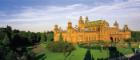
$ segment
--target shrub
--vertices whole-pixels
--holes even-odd
[[[56,52],[70,52],[74,50],[75,50],[75,48],[71,43],[63,42],[57,41],[59,42],[53,42],[49,43],[47,47],[49,51]]]

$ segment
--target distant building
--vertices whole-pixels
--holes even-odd
[[[59,41],[60,32],[62,34],[63,40],[71,43],[82,43],[91,42],[96,40],[111,41],[118,41],[126,39],[131,38],[131,33],[127,25],[124,25],[123,29],[119,29],[119,25],[116,20],[113,26],[114,27],[110,27],[108,22],[104,21],[106,20],[89,21],[87,16],[84,20],[81,15],[80,18],[78,22],[78,26],[73,27],[71,22],[69,21],[68,23],[67,30],[63,30],[60,28],[58,28],[58,25],[55,25],[54,30],[54,41]]]

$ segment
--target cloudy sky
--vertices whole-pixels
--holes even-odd
[[[0,0],[0,27],[6,27],[4,26],[8,25],[12,26],[15,29],[38,32],[43,31],[52,30],[55,24],[57,24],[63,28],[65,29],[68,21],[71,21],[74,27],[76,25],[79,18],[79,16],[83,16],[83,18],[86,16],[90,17],[89,18],[89,20],[94,20],[103,19],[109,22],[111,27],[116,20],[120,24],[120,28],[122,28],[124,24],[128,24],[131,30],[140,30],[140,0]]]

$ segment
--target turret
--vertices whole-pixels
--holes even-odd
[[[118,29],[119,27],[119,23],[118,25],[117,21],[115,21],[114,26],[115,27]]]
[[[84,22],[82,16],[80,16],[78,24],[78,28],[81,28],[79,29],[84,28]]]
[[[87,16],[86,15],[85,22],[86,23],[89,21]]]
[[[59,30],[58,25],[55,25],[54,28],[54,32],[58,32]]]
[[[58,25],[55,25],[54,28],[54,32],[53,30],[54,34],[54,41],[58,41],[58,37],[57,37],[59,33],[59,30]]]
[[[79,20],[83,20],[82,16],[80,16]]]
[[[69,20],[67,30],[69,32],[71,32],[73,28],[72,25],[72,24]]]
[[[62,30],[60,26],[59,28],[59,32],[62,32]]]
[[[80,16],[79,20],[79,24],[83,24],[84,22],[82,16]]]
[[[128,27],[128,25],[124,25],[123,30],[124,32],[129,31],[130,31]]]
[[[71,29],[72,28],[72,24],[69,20],[68,25],[68,27],[66,28]]]

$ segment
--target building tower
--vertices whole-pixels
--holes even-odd
[[[54,28],[54,33],[58,33],[59,31],[58,25],[55,25]]]
[[[79,29],[83,29],[84,27],[84,22],[82,16],[80,16],[78,23],[78,27]]]
[[[72,28],[72,24],[69,20],[67,30],[69,32],[71,32],[73,27]]]
[[[129,31],[128,25],[124,25],[123,30],[124,32]]]
[[[125,36],[124,37],[128,39],[129,38],[131,38],[131,33],[127,25],[124,25],[123,30]]]
[[[89,21],[87,16],[86,15],[85,22],[85,23],[89,23],[87,22]]]
[[[115,28],[119,29],[119,23],[118,25],[117,21],[115,21],[114,26]]]
[[[57,35],[59,34],[59,30],[58,25],[55,25],[54,28],[54,40],[55,42],[59,40],[58,39]]]

